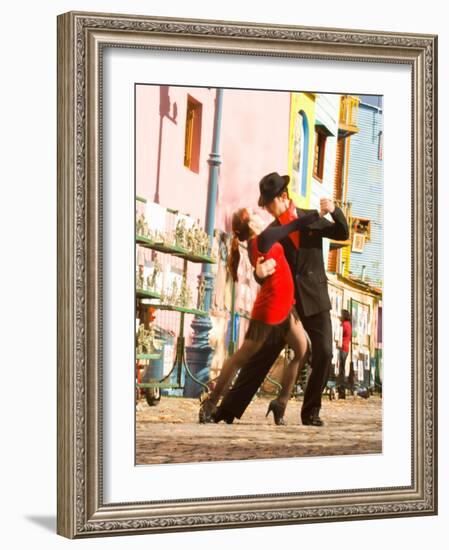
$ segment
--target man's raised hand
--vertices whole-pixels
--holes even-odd
[[[326,198],[321,198],[320,201],[320,216],[324,216],[328,213],[333,213],[335,209],[335,204],[333,200]]]

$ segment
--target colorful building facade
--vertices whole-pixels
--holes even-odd
[[[349,310],[352,318],[353,333],[347,369],[351,368],[356,381],[374,387],[375,381],[380,385],[382,378],[382,280],[383,258],[382,220],[383,212],[382,129],[382,113],[380,107],[366,103],[366,99],[347,97],[343,96],[341,100],[340,117],[340,127],[337,149],[334,188],[334,198],[345,210],[350,228],[350,238],[344,243],[331,242],[327,265],[330,297],[333,306],[331,316],[334,329],[334,361],[337,371],[340,318],[341,309]]]
[[[360,129],[359,133],[352,138],[347,200],[351,205],[353,239],[351,245],[351,250],[348,269],[350,274],[374,285],[381,286],[383,278],[383,156],[382,144],[383,138],[382,112],[381,108],[362,101],[359,106],[358,123]]]

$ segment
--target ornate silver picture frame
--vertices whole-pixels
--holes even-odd
[[[437,122],[437,36],[431,35],[304,27],[243,22],[212,21],[125,15],[71,12],[58,16],[58,249],[58,380],[58,494],[57,533],[69,538],[276,525],[314,522],[430,515],[437,514]],[[411,312],[403,312],[411,318],[411,387],[407,388],[411,401],[411,445],[410,452],[411,484],[403,486],[279,493],[154,500],[150,488],[146,501],[105,502],[104,492],[102,304],[103,267],[102,258],[103,227],[102,118],[103,55],[106,48],[199,52],[215,54],[297,59],[346,61],[362,64],[379,63],[408,66],[411,70],[411,193],[412,245],[410,275],[412,282]]]

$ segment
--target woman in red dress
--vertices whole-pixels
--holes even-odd
[[[241,209],[234,213],[232,220],[233,239],[227,265],[233,278],[237,282],[237,273],[240,257],[239,242],[246,242],[250,262],[255,267],[259,258],[266,260],[273,258],[276,263],[276,269],[273,275],[264,279],[253,306],[249,326],[242,346],[230,357],[224,363],[214,388],[201,404],[199,416],[200,423],[224,420],[231,424],[234,418],[217,409],[218,400],[227,392],[236,373],[267,341],[274,344],[280,340],[288,344],[293,351],[294,355],[288,366],[284,369],[281,382],[282,388],[278,397],[270,402],[267,413],[273,412],[276,425],[285,425],[283,416],[301,365],[307,350],[307,339],[301,322],[295,309],[294,285],[290,268],[284,254],[283,248],[279,241],[319,218],[317,211],[304,215],[287,224],[278,226],[269,226],[262,231],[263,223],[261,218],[248,209]]]

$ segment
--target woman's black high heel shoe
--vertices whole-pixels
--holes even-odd
[[[285,410],[286,406],[280,404],[276,399],[271,401],[270,401],[266,416],[267,417],[271,411],[273,412],[274,420],[276,425],[285,425],[285,422],[283,417]]]
[[[213,416],[215,412],[216,412],[217,408],[216,404],[211,401],[209,397],[206,397],[202,402],[200,406],[199,413],[199,423],[201,424],[210,423],[214,423]]]

